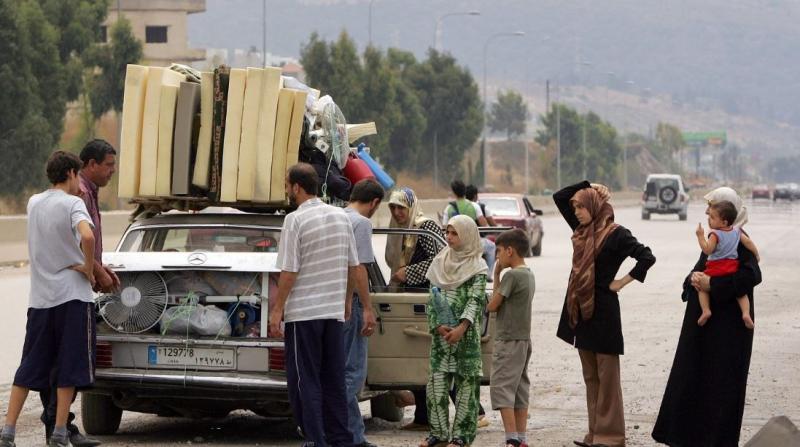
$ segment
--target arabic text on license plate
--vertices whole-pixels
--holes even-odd
[[[155,365],[190,366],[224,368],[235,368],[235,354],[233,349],[216,349],[173,346],[160,346],[150,345],[148,349],[148,364]]]

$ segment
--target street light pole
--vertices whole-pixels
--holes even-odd
[[[486,117],[488,109],[487,98],[487,67],[488,47],[491,41],[500,37],[524,37],[526,32],[520,31],[514,32],[501,32],[490,35],[485,42],[483,50],[483,97],[484,121],[482,143],[482,160],[483,186],[486,186],[487,170],[488,163],[487,161],[486,138]]]
[[[266,68],[266,0],[262,0],[262,68]]]
[[[369,46],[372,46],[372,26],[373,6],[374,0],[370,0],[368,10],[368,42]]]
[[[438,51],[441,51],[442,44],[441,43],[441,29],[443,20],[448,17],[457,16],[477,16],[481,15],[480,11],[474,10],[464,12],[457,12],[447,13],[442,15],[438,17],[435,24],[433,48]]]
[[[444,19],[448,17],[457,16],[476,16],[480,15],[480,12],[476,10],[471,10],[473,11],[448,13],[437,17],[435,25],[433,47],[436,51],[441,51],[441,26]],[[434,131],[433,142],[434,174],[434,183],[437,188],[439,184],[438,161],[438,132]],[[372,4],[372,0],[371,0],[370,5]]]

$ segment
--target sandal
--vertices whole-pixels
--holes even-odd
[[[419,447],[436,447],[440,446],[445,443],[445,441],[433,435],[429,435],[423,442],[419,444]]]
[[[512,438],[511,439],[507,439],[505,442],[505,447],[510,447],[508,446],[515,447],[521,447],[522,444],[520,440]]]
[[[458,437],[455,437],[450,440],[448,447],[454,446],[457,447],[464,447],[468,444],[462,439]]]

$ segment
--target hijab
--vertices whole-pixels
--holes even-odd
[[[474,276],[488,273],[488,267],[482,258],[483,250],[477,226],[474,220],[464,215],[458,215],[448,220],[448,226],[452,226],[459,237],[461,243],[456,247],[447,246],[434,257],[426,275],[432,285],[445,290],[453,290]]]
[[[726,201],[731,202],[737,210],[737,217],[733,224],[736,227],[741,227],[748,222],[748,212],[741,197],[731,187],[722,187],[715,189],[704,196],[704,199],[710,204]]]
[[[602,248],[607,238],[618,226],[614,221],[614,212],[612,206],[605,200],[593,188],[587,188],[577,191],[570,201],[572,204],[579,203],[590,213],[592,221],[585,225],[579,225],[572,234],[573,252],[572,268],[567,291],[567,306],[570,327],[574,328],[577,324],[579,315],[585,320],[589,320],[593,315],[595,304],[595,260]]]
[[[389,205],[396,205],[408,209],[408,221],[402,225],[396,221],[393,215],[390,219],[390,228],[418,228],[427,220],[433,221],[422,213],[417,197],[412,189],[404,187],[395,190],[390,194]],[[391,234],[387,236],[387,245],[385,255],[385,259],[392,273],[409,264],[416,248],[418,237],[417,235],[393,235]]]

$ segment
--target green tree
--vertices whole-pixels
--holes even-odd
[[[569,184],[582,180],[584,169],[589,180],[602,182],[612,186],[619,186],[619,181],[616,173],[620,160],[621,148],[618,141],[616,129],[593,112],[581,116],[576,110],[565,105],[556,103],[549,112],[541,118],[544,127],[537,132],[536,142],[545,147],[557,147],[557,124],[560,120],[560,137],[562,184]]]
[[[498,94],[497,101],[491,105],[491,110],[489,116],[489,126],[492,131],[501,132],[505,132],[509,141],[515,136],[521,135],[525,133],[529,115],[527,105],[521,95],[517,91],[509,90],[505,92],[501,91]]]
[[[31,188],[38,188],[46,184],[43,167],[44,162],[59,140],[62,132],[66,103],[78,98],[81,89],[82,57],[86,51],[99,37],[99,25],[104,20],[108,4],[106,0],[1,0],[0,5],[0,81],[4,91],[0,99],[0,155],[4,162],[0,168],[0,190],[2,194],[13,198]]]
[[[328,94],[331,90],[331,75],[332,71],[330,50],[327,42],[320,39],[319,34],[315,32],[311,34],[308,42],[301,49],[301,55],[300,62],[304,68],[306,75],[306,79],[309,84],[321,90],[324,94]]]
[[[110,45],[97,45],[87,52],[86,63],[92,67],[87,75],[86,90],[89,96],[91,113],[94,119],[98,119],[111,109],[119,113],[122,109],[126,68],[128,64],[134,64],[139,62],[143,55],[142,44],[133,34],[129,21],[123,17],[112,26],[110,34]]]
[[[682,131],[677,127],[668,123],[659,122],[656,128],[655,137],[655,142],[659,153],[662,154],[662,162],[667,162],[671,165],[675,165],[673,156],[684,147],[684,141]]]
[[[464,67],[459,66],[451,55],[431,49],[425,62],[409,67],[406,78],[415,91],[426,117],[427,126],[422,138],[423,149],[417,153],[416,168],[419,172],[430,173],[433,167],[433,142],[436,135],[438,150],[438,164],[439,168],[460,166],[465,153],[476,141],[483,125],[483,113],[477,85],[470,72]],[[443,174],[442,178],[449,177]]]

